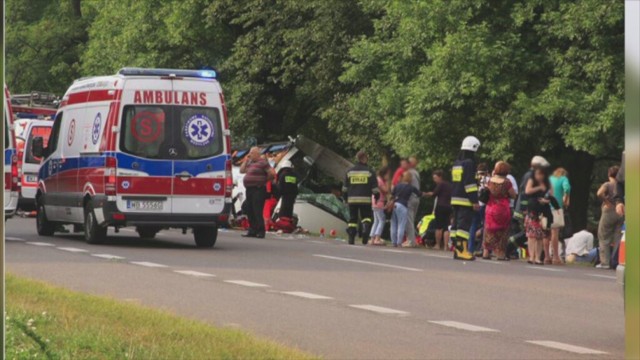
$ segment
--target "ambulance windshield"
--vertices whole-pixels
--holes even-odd
[[[163,105],[129,105],[124,108],[123,118],[121,130],[120,149],[127,153],[145,158],[174,160],[187,159],[197,159],[215,156],[223,152],[223,141],[219,110],[215,108]]]

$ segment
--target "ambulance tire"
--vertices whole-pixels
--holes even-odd
[[[48,220],[45,212],[44,205],[39,204],[37,208],[36,222],[37,224],[37,231],[38,235],[43,236],[53,236],[56,228],[56,224]]]
[[[204,248],[210,248],[214,246],[216,242],[218,234],[218,227],[208,227],[194,227],[193,231],[194,237],[195,242],[197,247]]]
[[[89,244],[100,244],[104,242],[106,238],[107,232],[107,227],[101,226],[98,224],[95,215],[91,202],[90,201],[85,205],[84,216],[84,233],[85,241]]]
[[[159,229],[151,227],[137,227],[136,230],[139,235],[140,238],[145,239],[154,239],[156,235],[159,231]]]

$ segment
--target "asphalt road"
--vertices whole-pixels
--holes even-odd
[[[555,359],[624,358],[624,323],[623,302],[613,272],[584,267],[532,267],[522,261],[500,262],[479,260],[474,262],[452,261],[448,253],[421,249],[397,249],[381,247],[349,246],[335,239],[270,235],[265,239],[246,239],[232,231],[221,232],[215,249],[196,249],[191,235],[175,230],[161,232],[155,240],[140,240],[132,230],[123,229],[104,245],[87,245],[79,234],[63,234],[52,237],[39,237],[35,231],[35,220],[15,218],[6,222],[6,267],[8,272],[41,280],[71,289],[140,303],[220,326],[239,327],[257,335],[328,358],[341,359],[438,359],[449,358],[496,359]]]

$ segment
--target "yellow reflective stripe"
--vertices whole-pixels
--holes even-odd
[[[451,204],[452,205],[471,206],[473,205],[470,200],[466,198],[452,197]]]
[[[369,222],[369,223],[373,221],[369,218],[366,218],[361,221],[363,222]]]
[[[349,222],[348,227],[356,227],[356,228],[358,227],[357,223],[350,223]]]
[[[371,172],[367,171],[349,171],[347,174],[347,176],[351,177],[352,176],[367,176],[367,177],[371,176]]]
[[[465,185],[465,190],[467,193],[471,193],[479,191],[478,190],[478,186],[475,184]]]
[[[523,219],[524,217],[524,215],[520,212],[515,212],[514,215],[515,218],[519,219]]]
[[[456,237],[458,237],[462,238],[466,240],[468,240],[470,236],[469,232],[462,230],[458,229],[456,232]]]
[[[367,203],[371,202],[371,197],[367,196],[350,196],[349,195],[348,200],[349,203],[354,202],[363,202]]]

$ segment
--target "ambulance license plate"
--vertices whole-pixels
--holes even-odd
[[[34,183],[37,182],[37,175],[27,175],[26,178],[26,182],[30,183]]]
[[[127,200],[127,209],[143,211],[154,211],[163,210],[163,201],[147,201]]]

